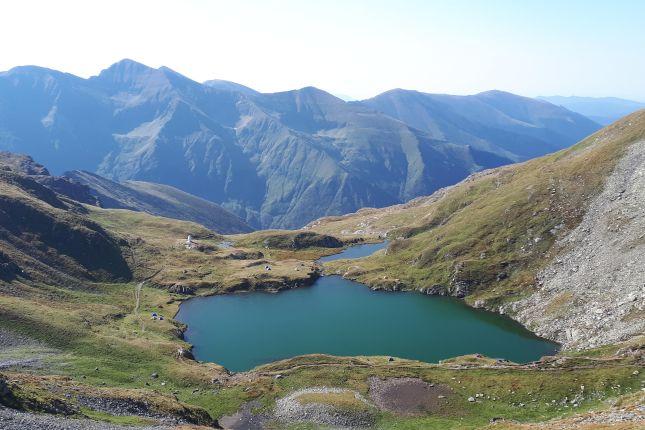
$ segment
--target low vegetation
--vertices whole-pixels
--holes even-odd
[[[343,389],[333,392],[303,394],[296,400],[305,405],[322,404],[343,412],[345,418],[368,411],[376,429],[479,428],[495,424],[495,428],[532,428],[537,423],[552,422],[554,426],[618,408],[633,410],[643,402],[643,338],[581,352],[565,352],[524,366],[473,355],[433,364],[388,357],[339,357],[311,355],[270,363],[245,373],[231,373],[216,364],[193,361],[190,345],[182,340],[183,325],[173,319],[182,300],[198,294],[217,294],[239,290],[292,288],[312,282],[321,272],[316,259],[357,241],[375,241],[386,234],[390,241],[387,251],[359,261],[329,263],[326,270],[338,272],[378,288],[422,289],[437,286],[435,293],[464,294],[468,302],[502,303],[529,293],[535,274],[552,256],[552,244],[564,232],[575,226],[613,164],[630,142],[645,137],[645,113],[641,113],[596,134],[571,149],[541,159],[479,175],[433,196],[383,210],[365,210],[349,216],[323,219],[298,232],[272,231],[222,237],[199,225],[125,210],[108,210],[76,204],[5,171],[0,210],[23,207],[55,223],[55,229],[86,245],[87,253],[103,246],[121,259],[101,261],[102,267],[85,266],[82,257],[66,252],[60,240],[50,240],[31,224],[16,225],[21,234],[1,232],[0,342],[6,332],[33,340],[0,353],[0,404],[16,408],[135,425],[171,418],[173,422],[207,426],[252,404],[249,413],[272,428],[318,428],[310,422],[283,423],[274,413],[276,403],[298,390],[316,387]],[[401,414],[371,405],[370,379],[412,378],[443,388],[431,413]],[[31,249],[47,257],[37,264],[25,257]],[[24,218],[7,217],[10,223]]]

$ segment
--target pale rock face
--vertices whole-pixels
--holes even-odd
[[[642,317],[645,306],[645,140],[631,145],[606,182],[604,190],[591,204],[580,225],[557,243],[564,252],[538,275],[538,290],[531,296],[512,304],[512,315],[539,335],[561,342],[565,349],[581,349],[613,343],[645,332],[645,321]]]

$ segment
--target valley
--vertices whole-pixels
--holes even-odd
[[[645,1],[350,0],[139,1],[6,0],[0,10],[0,302],[0,430],[645,430],[645,84]]]
[[[112,209],[79,203],[44,186],[15,163],[1,170],[0,293],[0,392],[2,425],[22,419],[6,406],[24,411],[26,421],[57,414],[73,424],[79,418],[96,420],[97,428],[124,425],[174,427],[275,428],[362,427],[389,428],[597,428],[614,423],[621,428],[637,428],[643,423],[643,299],[641,222],[643,209],[640,193],[645,115],[640,111],[596,133],[571,148],[525,162],[475,174],[464,181],[408,203],[315,220],[300,230],[270,230],[224,235],[194,223],[123,209]],[[310,354],[273,361],[242,372],[231,372],[219,364],[197,361],[201,353],[190,344],[192,330],[175,317],[182,306],[196,300],[243,297],[233,292],[256,291],[248,297],[286,290],[266,298],[273,300],[321,291],[314,283],[341,279],[360,281],[375,290],[395,290],[370,319],[381,318],[386,325],[396,314],[388,303],[437,299],[461,307],[449,297],[429,297],[398,291],[415,290],[426,294],[462,298],[467,305],[509,315],[536,333],[563,344],[558,354],[515,358],[519,363],[488,357],[479,351],[431,363],[387,354],[346,356]],[[581,291],[573,268],[587,255],[595,266],[602,260],[605,274]],[[358,244],[382,242],[387,237],[387,248],[363,258],[317,260]],[[577,238],[594,222],[616,249],[609,255],[595,253],[593,244]],[[343,304],[384,293],[344,283],[337,286]],[[605,313],[605,327],[587,321],[589,299]],[[309,314],[301,301],[272,312]],[[220,325],[241,317],[234,313]],[[626,255],[629,265],[614,257]],[[625,301],[626,287],[634,297]]]

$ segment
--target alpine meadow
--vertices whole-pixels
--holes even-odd
[[[613,2],[495,1],[310,2],[296,0],[88,2],[7,1],[0,18],[0,37],[7,42],[0,63],[0,145],[0,429],[99,430],[311,430],[348,429],[628,430],[645,428],[645,86],[643,3],[627,0]]]

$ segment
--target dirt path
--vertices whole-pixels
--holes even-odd
[[[145,283],[151,279],[159,274],[163,270],[161,269],[143,280],[136,285],[134,294],[135,298],[135,305],[133,310],[134,316],[139,320],[142,334],[145,331],[145,327],[144,320],[140,314],[140,309],[142,289]]]

